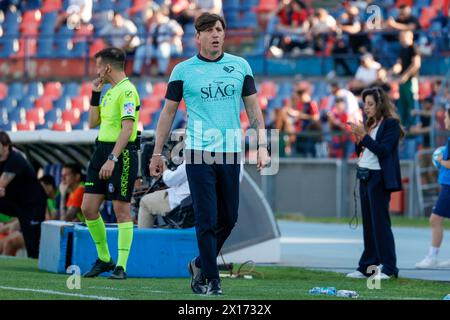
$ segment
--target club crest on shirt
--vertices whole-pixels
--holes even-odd
[[[130,102],[126,103],[125,103],[123,107],[124,109],[124,113],[125,115],[129,115],[134,116],[135,111],[135,107],[134,103]]]
[[[228,73],[230,73],[235,70],[234,66],[224,66],[223,69],[225,71]]]

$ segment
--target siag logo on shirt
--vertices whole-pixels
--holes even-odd
[[[135,107],[134,103],[130,102],[125,104],[124,103],[123,109],[124,107],[124,114],[127,116],[134,116],[135,108]]]

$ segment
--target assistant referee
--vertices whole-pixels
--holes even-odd
[[[126,55],[123,50],[116,48],[106,48],[95,54],[97,77],[93,82],[93,89],[89,114],[89,122],[90,128],[95,128],[100,125],[99,133],[96,143],[96,149],[88,167],[85,189],[82,205],[82,211],[86,219],[86,223],[97,248],[98,258],[90,271],[86,273],[84,277],[95,277],[104,272],[114,270],[109,279],[126,279],[126,267],[133,236],[133,224],[130,212],[130,204],[134,183],[137,176],[138,167],[137,142],[137,125],[139,114],[140,100],[136,88],[125,75],[124,68]],[[118,224],[118,258],[117,265],[113,262],[108,248],[105,225],[98,211],[105,198],[112,201]],[[109,83],[113,86],[107,91],[100,104],[100,97],[102,88],[105,83]]]

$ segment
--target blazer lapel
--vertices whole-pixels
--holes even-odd
[[[378,141],[380,136],[381,136],[382,131],[384,130],[385,120],[382,120],[380,124],[376,135],[375,140]]]

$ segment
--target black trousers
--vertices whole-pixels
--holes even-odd
[[[208,279],[219,279],[219,274],[217,263],[217,257],[223,245],[234,227],[238,217],[239,197],[239,186],[240,164],[239,154],[232,154],[235,163],[226,163],[222,161],[219,163],[208,164],[203,161],[198,164],[194,164],[193,161],[186,161],[186,169],[193,205],[196,222],[196,232],[199,251],[199,257],[196,258],[196,265],[201,268],[204,276]],[[194,160],[194,151],[186,151],[191,153],[192,157],[191,160]],[[224,158],[226,154],[222,154]]]
[[[367,182],[360,181],[360,195],[363,225],[364,245],[364,251],[360,259],[359,264],[358,271],[367,275],[367,268],[372,265],[378,266],[379,264],[383,264],[382,272],[388,275],[398,275],[398,270],[396,263],[395,242],[391,227],[391,223],[389,213],[390,191],[387,191],[384,187],[381,170],[370,170],[370,178]]]
[[[41,223],[45,220],[46,200],[44,197],[41,204],[39,203],[32,206],[26,206],[11,201],[5,197],[0,197],[0,212],[10,216],[17,217],[19,220],[27,251],[28,257],[35,258],[39,258],[39,246],[41,230]]]

